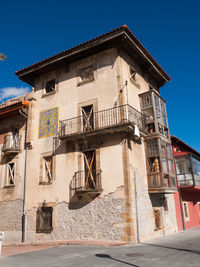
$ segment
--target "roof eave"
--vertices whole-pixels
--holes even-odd
[[[172,142],[172,145],[174,145],[178,143],[183,145],[181,146],[185,146],[189,151],[190,152],[194,154],[200,159],[200,153],[187,144],[176,136],[175,135],[171,135],[170,137]]]
[[[128,28],[127,26],[123,26],[119,28],[85,43],[84,43],[53,56],[42,61],[34,64],[24,69],[15,72],[18,77],[23,81],[27,82],[32,85],[33,85],[31,77],[38,72],[48,67],[60,63],[58,62],[66,61],[71,58],[76,56],[76,55],[84,53],[98,47],[100,47],[107,43],[111,43],[117,39],[122,38],[128,40],[129,44],[135,47],[140,54],[152,67],[159,79],[160,87],[169,81],[170,81],[170,77],[167,74],[143,46],[135,36]]]

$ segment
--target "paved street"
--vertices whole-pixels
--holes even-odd
[[[61,266],[78,267],[76,266],[86,267],[105,266],[109,267],[114,266],[138,266],[142,267],[161,266],[172,266],[170,267],[179,266],[183,267],[194,266],[192,267],[200,266],[200,228],[195,228],[197,229],[190,230],[184,233],[175,234],[168,237],[152,240],[138,245],[118,247],[81,246],[77,246],[71,245],[46,249],[7,257],[2,257],[0,260],[0,266],[5,267],[18,266],[23,267],[30,267],[35,266],[39,267],[46,266],[52,267]]]

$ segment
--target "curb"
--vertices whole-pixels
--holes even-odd
[[[105,246],[122,246],[129,245],[129,243],[125,242],[113,242],[95,241],[91,241],[85,240],[87,241],[79,240],[74,240],[76,241],[70,240],[64,240],[59,241],[42,241],[36,242],[18,243],[12,243],[4,244],[1,246],[5,248],[10,247],[16,247],[33,246],[51,246],[68,245],[84,245]]]

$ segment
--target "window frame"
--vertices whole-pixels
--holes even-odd
[[[52,184],[52,183],[55,179],[55,156],[51,154],[43,154],[45,155],[41,155],[40,162],[40,175],[39,184],[42,185],[48,185]],[[51,162],[50,169],[49,171],[49,166],[46,159],[48,159],[51,158]]]
[[[50,234],[53,230],[53,210],[54,210],[52,206],[41,206],[43,207],[39,207],[36,212],[36,233],[41,233]],[[49,210],[51,214],[50,215],[51,221],[49,227],[45,229],[44,227],[45,226],[41,224],[44,223],[45,219],[45,212],[46,210],[46,215],[48,210]]]
[[[78,73],[78,81],[77,86],[91,82],[95,80],[94,65],[92,64],[90,64],[81,68],[79,68]],[[88,74],[89,76],[92,75],[92,77],[87,77],[89,78],[84,79],[84,77],[82,77],[82,73],[87,70],[88,68],[89,70],[87,75],[86,73],[86,77]]]
[[[6,165],[6,180],[4,188],[10,187],[14,187],[16,184],[16,162],[12,161],[10,163],[9,161]],[[9,178],[9,168],[10,164],[14,164],[13,167],[14,165],[14,170],[12,172],[14,171],[13,180],[13,184],[8,181],[12,179]]]
[[[138,80],[138,74],[135,69],[134,67],[130,66],[129,67],[129,76],[130,80],[136,87],[140,88],[140,86]]]
[[[57,83],[56,78],[52,78],[52,79],[45,80],[44,84],[44,88],[42,97],[43,97],[54,94],[57,92]],[[47,83],[51,82],[54,81],[55,83],[55,88],[48,92],[46,91]]]

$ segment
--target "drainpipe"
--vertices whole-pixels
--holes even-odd
[[[23,112],[21,108],[19,111],[20,114],[26,118],[25,136],[24,149],[25,147],[25,154],[24,171],[24,185],[23,198],[23,202],[22,219],[22,243],[26,242],[25,241],[25,230],[26,214],[25,204],[26,202],[26,185],[27,169],[27,160],[28,148],[26,140],[27,142],[27,125],[28,115]]]

